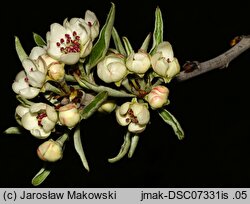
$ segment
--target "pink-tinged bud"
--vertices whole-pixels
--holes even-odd
[[[59,108],[59,120],[61,124],[69,127],[70,128],[74,127],[80,120],[80,115],[78,110],[75,104],[68,104]]]
[[[43,143],[38,147],[37,152],[38,156],[41,160],[51,162],[55,162],[61,159],[63,155],[63,152],[61,144],[51,139]]]
[[[145,98],[148,102],[152,109],[156,109],[160,108],[166,104],[167,104],[169,92],[169,89],[167,87],[163,86],[157,86],[153,88],[148,95],[145,96]]]

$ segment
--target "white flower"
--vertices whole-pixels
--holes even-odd
[[[107,56],[97,64],[97,74],[100,79],[107,83],[116,82],[117,82],[123,79],[127,73],[127,68],[126,68],[124,59],[122,55],[115,54],[111,54]]]
[[[160,86],[158,86],[154,87],[150,92],[150,93],[145,96],[145,98],[148,102],[152,108],[153,109],[155,109],[160,108],[166,104],[167,104],[168,100],[169,90],[167,87],[158,85]]]
[[[68,104],[59,108],[59,120],[61,124],[66,126],[70,128],[74,127],[80,120],[80,115],[76,105],[72,103]]]
[[[51,57],[47,54],[45,49],[40,47],[34,47],[31,51],[31,53],[29,57],[31,59],[34,61],[36,61],[38,70],[42,72],[47,73],[47,71],[49,76],[52,80],[56,81],[60,81],[64,78],[65,72],[64,68],[64,64],[59,62],[59,61]]]
[[[38,147],[37,152],[38,156],[41,160],[51,162],[55,162],[61,159],[63,155],[62,145],[58,142],[51,139],[43,143]]]
[[[40,90],[39,88],[35,88],[30,86],[28,82],[28,79],[25,73],[25,71],[20,71],[17,75],[14,82],[13,81],[12,87],[13,91],[17,94],[21,95],[22,97],[27,99],[31,99],[35,97],[39,94]]]
[[[139,103],[135,102],[126,102],[121,106],[116,109],[116,118],[118,123],[122,126],[127,126],[128,124],[128,130],[133,133],[140,133],[144,131],[150,119],[150,114],[146,104]]]
[[[95,14],[96,13],[94,13],[89,10],[88,9],[85,13],[85,19],[84,17],[85,22],[89,25],[90,28],[92,41],[98,36],[99,32],[99,26],[100,28],[99,22]]]
[[[66,18],[63,23],[63,26],[57,23],[53,23],[50,27],[50,32],[48,32],[46,36],[47,42],[47,51],[50,56],[66,64],[72,65],[78,62],[80,58],[83,58],[90,54],[92,47],[91,31],[89,26],[84,19],[78,18],[72,18],[69,22]]]
[[[44,72],[39,71],[37,66],[34,61],[33,61],[30,59],[24,59],[22,62],[23,67],[26,73],[28,81],[29,84],[34,87],[41,88],[43,85],[45,81],[46,77],[46,73]]]
[[[141,50],[140,49],[138,53],[136,53],[132,52],[128,57],[126,60],[126,65],[128,69],[132,72],[136,73],[137,74],[143,74],[149,69],[151,64],[150,60],[150,56],[145,52]]]
[[[12,83],[12,88],[15,93],[19,94],[23,97],[29,99],[31,99],[35,97],[39,94],[40,90],[40,88],[44,85],[46,77],[47,71],[46,65],[41,57],[41,55],[45,55],[45,53],[46,53],[44,49],[40,47],[34,47],[31,52],[29,56],[29,58],[23,60],[22,63],[23,67],[25,71],[20,71],[17,75],[13,84]]]
[[[153,70],[159,75],[164,78],[166,82],[168,82],[180,72],[180,66],[178,61],[177,58],[174,57],[174,55],[172,47],[170,43],[166,41],[164,41],[157,46],[156,52],[151,58],[151,62]]]
[[[16,109],[16,113],[21,119],[22,126],[26,129],[30,131],[31,134],[37,138],[42,139],[46,138],[50,135],[52,130],[53,130],[58,119],[58,116],[56,110],[52,107],[47,104],[43,103],[34,103],[29,108],[23,107],[25,106],[19,105]]]

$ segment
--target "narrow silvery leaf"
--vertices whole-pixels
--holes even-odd
[[[16,35],[15,37],[15,46],[17,54],[21,62],[25,59],[29,57],[28,56],[23,48],[19,39]]]
[[[175,117],[168,111],[167,110],[162,108],[163,109],[159,109],[159,114],[164,121],[165,122],[170,125],[173,129],[179,140],[185,139],[184,138],[184,132],[181,127],[179,123]]]
[[[108,93],[105,91],[98,93],[92,101],[86,106],[84,108],[81,113],[81,117],[82,119],[86,119],[88,118],[95,113],[102,104],[107,98],[108,97]]]
[[[93,47],[93,48],[89,56],[88,61],[86,65],[86,70],[87,74],[89,74],[91,69],[95,66],[96,66],[99,61],[104,57],[109,47],[110,40],[115,17],[115,7],[114,3],[111,3],[112,5],[107,18],[106,21],[106,22],[100,32],[98,41],[96,43]]]
[[[34,177],[32,180],[32,185],[37,186],[39,185],[47,178],[51,171],[51,169],[47,169],[46,167],[43,167]]]
[[[32,102],[27,99],[26,99],[19,95],[16,95],[17,100],[24,106],[26,107],[30,107],[33,103],[34,105],[34,102]]]
[[[33,32],[33,37],[36,44],[41,47],[46,46],[46,43],[44,39],[39,35]]]
[[[145,51],[146,53],[151,39],[151,33],[149,33],[145,39],[140,49]]]
[[[79,124],[76,128],[76,129],[73,136],[75,149],[78,154],[79,155],[83,165],[88,172],[89,170],[89,166],[84,152],[81,140],[80,130],[80,126]]]
[[[6,134],[22,134],[22,132],[23,128],[21,127],[10,127],[3,132]]]
[[[87,87],[90,89],[96,92],[101,92],[105,91],[107,92],[109,96],[116,97],[134,97],[135,95],[113,89],[109,87],[103,86],[99,86],[91,83],[87,80],[83,78],[84,79],[79,79],[79,77],[75,77],[78,82],[80,86],[84,87],[88,86]]]
[[[126,56],[126,52],[120,38],[118,33],[116,29],[113,27],[112,34],[112,35],[116,49],[119,53],[125,56]]]
[[[127,153],[129,151],[130,143],[131,145],[130,134],[132,134],[128,131],[125,136],[124,139],[124,141],[122,145],[118,154],[113,158],[108,159],[108,162],[113,163],[118,161],[124,157]]]
[[[135,151],[139,141],[139,136],[138,135],[134,135],[131,139],[131,143],[128,155],[128,158],[131,158],[133,155]]]
[[[155,25],[153,35],[153,43],[152,48],[150,52],[152,55],[155,49],[163,40],[163,21],[161,11],[159,7],[157,7],[155,13]]]
[[[44,88],[43,86],[44,91],[48,91],[53,92],[59,95],[63,94],[63,92],[58,88],[52,85],[51,83],[47,82],[44,84]]]
[[[122,39],[124,43],[127,55],[128,55],[133,52],[133,49],[127,37],[122,37]]]

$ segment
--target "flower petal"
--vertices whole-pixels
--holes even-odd
[[[58,118],[58,115],[55,109],[52,107],[48,105],[46,107],[46,112],[47,116],[49,119],[50,120],[54,122],[54,123],[57,122]]]
[[[29,112],[28,112],[24,115],[23,116],[21,120],[23,127],[28,130],[31,130],[39,127],[37,117],[36,119],[37,114],[32,114]]]
[[[22,106],[24,105],[19,105],[16,107],[16,111],[15,111],[18,116],[23,117],[23,115],[24,115],[29,112],[29,108]]]
[[[119,111],[120,107],[116,109],[116,119],[118,123],[122,126],[126,126],[127,125],[131,122],[129,117],[126,117],[127,115],[124,116],[120,115]]]
[[[27,99],[31,99],[35,97],[39,94],[40,90],[40,89],[32,87],[27,87],[29,88],[21,89],[19,92],[19,94],[23,97]]]
[[[44,48],[37,46],[35,47],[33,47],[29,56],[29,58],[33,60],[37,60],[39,56],[40,56],[44,54],[46,54],[46,50]]]
[[[141,125],[133,123],[130,123],[128,127],[128,130],[133,133],[137,134],[142,132],[146,129],[146,125]]]
[[[55,123],[48,118],[49,117],[44,117],[41,122],[42,126],[42,128],[43,128],[45,132],[51,132],[51,130],[53,130],[55,126]]]
[[[46,105],[47,104],[43,103],[39,102],[41,103],[33,103],[35,104],[31,105],[30,110],[31,113],[37,113],[42,110],[46,110]]]
[[[72,65],[77,63],[79,61],[80,55],[79,53],[70,53],[66,54],[62,54],[60,58],[60,62],[61,61],[66,64],[68,65]]]
[[[34,136],[39,139],[45,139],[52,133],[50,132],[46,132],[39,126],[38,128],[30,130],[30,133]]]
[[[120,108],[119,109],[119,114],[123,115],[127,114],[129,107],[130,109],[131,102],[127,102],[123,104],[122,104]]]
[[[42,88],[40,87],[42,87],[44,83],[46,78],[45,74],[39,71],[32,71],[28,73],[27,74],[29,84],[33,86],[34,87]]]

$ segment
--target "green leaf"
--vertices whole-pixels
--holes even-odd
[[[159,7],[157,7],[155,13],[155,25],[153,35],[153,43],[152,48],[150,52],[152,54],[153,54],[157,46],[162,42],[163,42],[163,21],[161,11]]]
[[[98,109],[107,98],[108,96],[108,92],[104,91],[99,93],[98,93],[92,101],[86,106],[85,107],[82,111],[81,113],[81,117],[82,119],[86,119],[90,117],[90,116],[94,114],[94,112],[98,110]]]
[[[51,171],[51,169],[46,169],[46,167],[43,167],[34,177],[32,180],[32,185],[37,186],[39,185],[47,178]]]
[[[106,21],[105,25],[103,27],[100,32],[99,38],[95,45],[94,45],[92,50],[89,56],[88,61],[86,65],[86,70],[87,74],[89,74],[92,68],[97,65],[97,64],[105,55],[109,47],[110,40],[115,17],[115,4],[113,3],[111,3],[112,5],[108,15]]]
[[[131,134],[128,130],[124,138],[124,141],[120,149],[119,153],[115,157],[108,159],[108,162],[113,163],[118,161],[124,157],[127,153],[129,151],[130,143],[131,145],[130,134]]]
[[[22,134],[22,132],[23,128],[19,126],[20,127],[10,127],[3,132],[6,134]]]
[[[39,35],[33,32],[33,38],[36,44],[41,47],[46,46],[46,41]]]
[[[126,52],[124,47],[122,43],[119,35],[116,29],[113,27],[112,31],[112,35],[116,49],[119,53],[125,56],[126,56]]]
[[[99,86],[91,83],[87,80],[83,78],[84,79],[78,79],[80,78],[76,77],[75,78],[78,82],[80,86],[84,87],[88,86],[87,87],[90,89],[94,91],[100,93],[98,92],[102,92],[104,91],[108,92],[108,95],[114,97],[134,97],[135,95],[113,89],[109,87],[103,86]]]
[[[30,101],[27,99],[26,99],[19,95],[16,95],[17,100],[24,106],[26,107],[30,107],[33,103],[34,105],[34,102]]]
[[[128,158],[131,158],[133,155],[135,151],[139,141],[139,135],[134,135],[131,139],[131,143],[128,155]]]
[[[89,170],[89,166],[84,152],[81,140],[80,130],[80,126],[79,124],[76,128],[76,129],[73,136],[75,149],[78,154],[79,155],[83,165],[88,172]]]
[[[124,43],[127,55],[131,54],[133,51],[133,49],[130,42],[129,41],[127,37],[122,37],[122,39]]]
[[[23,48],[19,39],[16,35],[15,37],[15,46],[17,54],[21,62],[25,59],[29,57],[28,56]]]
[[[179,123],[175,117],[168,111],[165,109],[162,108],[158,110],[159,114],[164,121],[165,122],[170,125],[173,129],[179,140],[185,139],[184,138],[184,132],[181,127]]]
[[[145,51],[146,53],[151,39],[151,33],[149,33],[145,39],[140,49]]]

